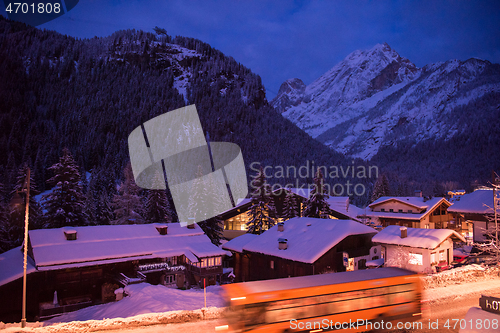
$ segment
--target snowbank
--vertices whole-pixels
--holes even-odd
[[[64,314],[42,323],[28,323],[28,327],[21,332],[87,332],[162,324],[214,319],[220,318],[224,310],[223,306],[222,287],[218,286],[210,286],[206,288],[207,308],[204,308],[204,294],[203,289],[197,289],[183,290],[168,288],[161,285],[151,285],[147,283],[128,285],[124,290],[128,296],[119,301],[88,307],[77,311]],[[4,324],[0,322],[0,329],[5,329],[5,332],[16,332],[21,331],[20,324]]]
[[[161,285],[151,285],[147,283],[141,283],[130,285],[125,288],[125,292],[128,296],[119,301],[85,308],[74,312],[64,314],[47,321],[47,323],[54,323],[76,321],[99,320],[106,318],[110,318],[129,317],[143,314],[158,313],[181,310],[196,310],[204,307],[204,297],[202,289],[179,290],[180,289],[167,288]],[[207,307],[223,307],[223,300],[221,295],[222,287],[218,286],[209,286],[207,289]]]
[[[488,268],[476,264],[472,264],[444,271],[439,273],[426,276],[422,280],[424,289],[430,289],[440,287],[444,287],[450,285],[454,285],[493,279],[498,279],[500,275],[500,267],[495,266]]]
[[[182,323],[203,320],[208,320],[220,318],[223,314],[223,309],[212,307],[189,311],[174,311],[162,313],[153,313],[134,316],[126,318],[119,318],[98,320],[76,321],[65,323],[61,323],[44,327],[36,327],[38,323],[29,324],[26,329],[20,329],[20,324],[15,325],[10,324],[2,326],[0,322],[0,329],[5,328],[4,332],[8,333],[13,332],[60,333],[67,333],[92,332],[106,330],[117,330],[121,329],[163,324],[167,324]]]

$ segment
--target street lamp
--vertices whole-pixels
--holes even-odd
[[[26,327],[26,277],[27,263],[28,241],[28,232],[29,210],[30,188],[30,169],[28,166],[27,170],[27,174],[24,182],[22,186],[21,191],[16,191],[11,201],[13,205],[18,206],[22,204],[23,200],[19,193],[20,192],[26,192],[25,217],[24,240],[24,250],[23,273],[23,294],[22,313],[22,317],[21,324],[22,328]]]

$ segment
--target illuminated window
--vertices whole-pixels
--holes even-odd
[[[210,267],[214,266],[214,258],[212,257],[213,258],[209,258],[208,261],[208,267]]]
[[[204,258],[203,260],[202,258],[201,264],[201,268],[205,268],[207,267],[207,263],[208,263],[206,258]]]
[[[412,265],[423,265],[423,255],[421,254],[415,253],[411,253],[410,251],[409,256],[409,258],[408,263]]]
[[[221,264],[221,257],[216,257],[215,260],[215,264],[216,266],[220,266]]]
[[[270,268],[273,269],[274,269],[274,262],[272,259],[270,262]]]
[[[436,259],[436,253],[431,253],[430,258],[431,265],[432,264],[437,262]]]

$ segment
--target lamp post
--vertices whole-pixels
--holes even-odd
[[[26,277],[27,263],[28,241],[28,231],[29,211],[30,189],[30,169],[28,166],[27,170],[27,174],[25,180],[21,189],[21,193],[22,192],[26,191],[25,217],[24,240],[24,250],[23,273],[23,289],[22,312],[22,317],[21,324],[22,328],[26,327]],[[13,199],[13,204],[18,205],[22,203],[22,199],[17,191]]]

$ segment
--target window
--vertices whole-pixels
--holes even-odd
[[[403,213],[403,209],[399,209],[398,211],[399,213]]]
[[[423,255],[419,253],[414,253],[410,252],[409,254],[409,258],[408,263],[412,265],[423,265]]]
[[[270,262],[270,268],[273,269],[274,269],[274,262],[272,259]]]
[[[446,211],[445,210],[441,210],[441,215],[446,215]]]
[[[216,257],[215,260],[215,264],[216,266],[220,266],[221,264],[221,257]]]
[[[412,210],[410,209],[409,208],[408,213],[412,213]]]
[[[208,260],[205,258],[201,260],[201,268],[206,268],[208,263]]]
[[[430,258],[431,265],[432,264],[437,263],[436,258],[436,253],[431,253]]]
[[[213,267],[214,265],[214,258],[212,257],[213,258],[208,258],[208,267]]]
[[[383,208],[382,207],[380,211],[382,212],[385,212],[385,209]]]
[[[441,263],[442,262],[446,261],[445,253],[444,249],[443,251],[440,251],[439,255],[439,259]]]
[[[165,276],[165,284],[172,284],[176,282],[176,275],[167,275],[169,276]]]
[[[391,209],[390,208],[390,212],[393,212],[395,210]]]

